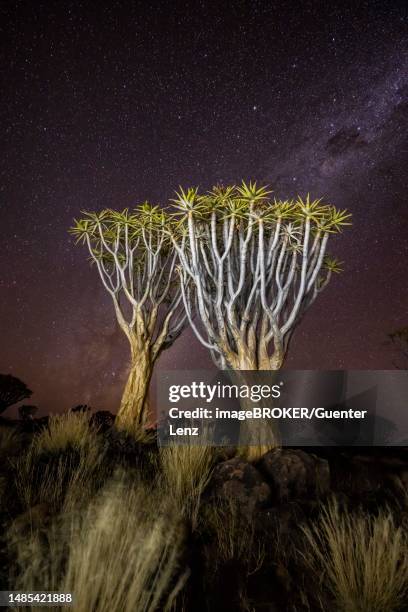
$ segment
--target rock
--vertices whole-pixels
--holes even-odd
[[[114,425],[115,417],[112,413],[106,410],[102,410],[94,413],[91,417],[90,421],[92,425],[98,428],[103,432],[107,431]]]
[[[266,507],[271,502],[271,492],[270,487],[257,469],[251,464],[239,457],[235,457],[217,465],[213,474],[212,489],[213,496],[223,499],[232,499],[237,502],[241,512],[245,515],[249,516],[256,510]]]
[[[330,488],[330,472],[329,465],[326,460],[298,449],[276,449],[265,454],[258,463],[258,467],[270,484],[276,500],[280,503],[291,500],[317,498],[326,495]]]

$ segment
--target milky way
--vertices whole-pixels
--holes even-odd
[[[387,333],[407,323],[408,285],[406,281],[408,222],[406,192],[408,77],[406,14],[403,2],[309,3],[300,10],[287,3],[255,2],[231,3],[226,11],[223,3],[161,3],[154,7],[132,1],[97,8],[91,3],[4,3],[1,8],[2,152],[0,163],[1,250],[0,255],[0,371],[20,376],[35,392],[32,400],[44,410],[60,411],[80,402],[114,410],[123,384],[128,349],[113,320],[112,307],[82,249],[74,248],[66,230],[82,209],[123,208],[147,199],[165,203],[179,184],[206,187],[250,177],[269,184],[278,196],[311,193],[353,211],[354,227],[333,241],[333,250],[344,261],[345,273],[334,279],[297,330],[286,366],[301,368],[392,368],[392,353],[386,342]],[[188,330],[162,358],[158,368],[211,366],[208,356]]]

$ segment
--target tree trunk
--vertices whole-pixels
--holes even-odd
[[[153,365],[149,350],[136,351],[132,351],[132,356],[130,369],[128,379],[124,389],[119,410],[115,420],[116,425],[120,428],[133,430],[132,429],[145,426],[147,419],[147,398],[153,369]]]
[[[256,461],[264,454],[269,451],[280,446],[279,426],[273,420],[255,419],[248,420],[246,419],[240,423],[240,433],[238,454],[244,457],[249,461]],[[262,384],[260,370],[253,369],[249,370],[247,369],[233,372],[234,382],[239,385],[245,385]],[[243,410],[251,410],[255,407],[272,407],[274,400],[273,398],[265,399],[255,402],[248,398],[240,398],[240,408]],[[266,379],[263,384],[271,385],[271,370],[266,371]],[[252,377],[251,374],[252,371],[257,374]]]
[[[245,457],[249,461],[255,461],[259,459],[267,452],[280,446],[279,426],[271,420],[257,419],[253,419],[249,420],[245,419],[240,423],[240,438],[238,454]],[[251,410],[254,406],[263,407],[259,401],[255,403],[246,398],[240,400],[241,409],[246,410]],[[266,400],[264,399],[261,401],[265,404]]]

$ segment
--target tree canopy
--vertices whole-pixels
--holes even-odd
[[[32,395],[32,391],[26,386],[26,384],[16,377],[9,374],[0,374],[0,413],[4,412],[9,407],[24,399],[28,398]]]
[[[173,200],[175,211],[170,233],[181,264],[179,268],[183,300],[190,323],[200,342],[209,349],[217,366],[238,369],[277,369],[282,365],[293,331],[306,311],[329,282],[332,275],[342,271],[342,263],[327,253],[329,237],[351,224],[349,212],[310,197],[281,200],[271,197],[271,193],[266,187],[244,182],[240,185],[218,186],[201,195],[197,188],[180,189]],[[196,323],[195,312],[199,315]]]

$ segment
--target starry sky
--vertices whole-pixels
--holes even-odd
[[[62,411],[78,403],[89,403],[96,409],[116,409],[125,375],[128,348],[114,321],[112,307],[83,248],[75,247],[66,230],[82,209],[125,208],[147,199],[165,204],[179,184],[205,189],[220,181],[227,183],[251,178],[269,184],[279,197],[311,192],[353,212],[354,227],[335,239],[330,250],[345,262],[345,273],[335,278],[309,312],[294,336],[286,367],[304,369],[391,369],[393,355],[385,335],[408,322],[408,262],[407,161],[408,72],[407,14],[404,1],[280,2],[275,1],[179,2],[46,2],[2,2],[0,10],[1,80],[0,237],[0,372],[19,376],[35,391],[32,400],[44,413]],[[157,369],[212,367],[207,353],[188,331],[162,357]]]

